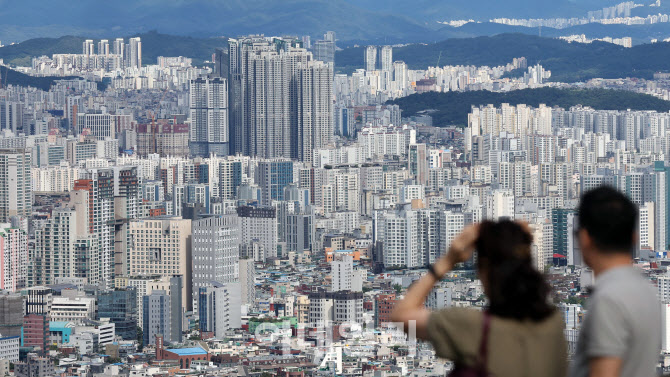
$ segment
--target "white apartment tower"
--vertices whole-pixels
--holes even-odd
[[[25,218],[29,217],[32,213],[31,169],[31,154],[30,150],[20,149],[0,149],[0,222],[5,223],[10,222],[10,218],[14,216]]]
[[[391,46],[383,46],[381,49],[381,70],[390,72],[393,71],[393,50]]]
[[[377,51],[377,47],[375,46],[368,46],[365,51],[365,70],[369,72],[376,70]]]

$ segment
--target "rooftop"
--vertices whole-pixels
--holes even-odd
[[[166,349],[166,351],[173,353],[179,356],[201,355],[207,354],[207,353],[203,348],[197,347],[194,347],[190,348],[186,348],[170,349]]]

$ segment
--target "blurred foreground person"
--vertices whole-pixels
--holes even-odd
[[[550,287],[539,272],[533,267],[531,252],[532,237],[525,226],[508,220],[495,223],[489,221],[467,227],[452,243],[447,253],[429,268],[429,272],[410,287],[403,300],[397,304],[392,315],[392,321],[403,324],[404,331],[411,334],[415,325],[417,338],[430,341],[439,357],[453,360],[456,366],[451,376],[493,376],[500,377],[535,376],[564,377],[567,372],[567,360],[563,318],[557,309],[549,303]],[[477,265],[479,276],[490,304],[484,311],[466,308],[452,308],[431,312],[423,306],[427,296],[434,286],[455,264],[469,260],[475,248],[477,252]]]
[[[661,329],[660,306],[654,288],[638,269],[632,265],[638,215],[635,205],[621,193],[610,187],[601,187],[586,193],[582,198],[578,213],[580,229],[576,233],[584,261],[593,271],[595,276],[594,290],[588,304],[571,370],[571,376],[625,376],[648,377],[655,376],[661,343]]]

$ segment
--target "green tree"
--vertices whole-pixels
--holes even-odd
[[[393,288],[396,292],[398,294],[400,294],[402,291],[402,286],[399,284],[395,284],[394,283]]]
[[[137,329],[137,333],[138,351],[142,352],[144,344],[143,343],[143,330],[138,325]]]

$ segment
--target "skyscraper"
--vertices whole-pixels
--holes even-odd
[[[109,41],[105,39],[102,39],[98,44],[98,54],[101,55],[108,55],[110,54],[110,50]]]
[[[229,40],[230,96],[231,102],[230,127],[234,153],[269,158],[282,157],[298,159],[306,158],[304,153],[298,151],[309,149],[309,143],[313,144],[315,135],[320,135],[321,131],[315,133],[315,127],[320,127],[319,121],[313,122],[309,119],[314,113],[329,112],[330,126],[332,130],[332,107],[329,103],[332,99],[332,66],[312,62],[312,55],[300,46],[301,42],[293,39],[250,36],[235,40]],[[303,139],[307,142],[306,146],[295,147],[298,141]],[[331,75],[327,84],[322,80],[327,75]],[[300,117],[306,114],[307,118]]]
[[[365,51],[365,67],[366,71],[372,71],[376,70],[377,48],[376,46],[368,46]]]
[[[322,62],[335,64],[335,52],[336,48],[335,43],[335,32],[330,31],[324,34],[324,39],[316,41],[314,45],[314,59]]]
[[[86,55],[94,55],[95,53],[94,47],[95,48],[93,40],[88,39],[83,42],[83,54]]]
[[[134,68],[138,68],[138,69],[142,67],[142,48],[141,37],[129,38],[129,43],[125,47],[125,55],[126,67]]]
[[[291,154],[292,158],[311,163],[313,159],[313,150],[321,149],[332,142],[334,131],[334,118],[332,96],[333,91],[332,80],[333,70],[332,65],[316,61],[299,70],[297,81],[298,87],[298,122],[295,135],[292,139],[293,150]]]
[[[191,121],[190,136],[190,144],[191,154],[198,156],[207,156],[213,153],[220,156],[229,154],[228,101],[228,81],[223,78],[199,78],[190,82],[190,117]]]
[[[119,55],[123,61],[124,57],[125,44],[123,38],[117,38],[114,42],[113,50],[114,54]]]
[[[22,131],[27,134],[30,132],[25,132],[24,127],[24,106],[23,102],[0,100],[0,130],[9,130],[16,134],[20,133]]]
[[[102,274],[109,274],[111,267],[111,251],[100,244],[98,235],[90,230],[95,230],[97,226],[89,227],[90,197],[88,192],[81,190],[71,192],[71,202],[67,207],[53,209],[51,218],[35,230],[35,246],[31,250],[29,284],[34,285],[44,285],[55,284],[58,278],[72,277],[85,279],[91,284],[97,284],[106,277]],[[99,253],[106,252],[110,254],[106,256]]]
[[[381,49],[381,70],[384,71],[391,71],[393,70],[393,66],[392,47],[390,46],[383,46]]]
[[[18,216],[26,218],[32,214],[31,169],[31,155],[30,150],[20,149],[0,149],[0,222],[5,223],[10,222],[10,217],[14,216]]]
[[[414,176],[415,181],[419,184],[426,185],[428,181],[428,176],[429,172],[428,167],[428,156],[426,144],[409,144],[409,154],[408,161],[410,174]]]
[[[271,206],[273,200],[284,200],[284,191],[285,187],[293,182],[294,177],[293,162],[289,160],[278,159],[276,160],[268,160],[260,161],[256,173],[256,183],[260,186],[262,195],[261,204],[265,206]]]
[[[13,292],[26,287],[28,258],[28,240],[26,231],[17,227],[19,225],[17,220],[14,225],[10,224],[0,224],[0,290],[7,290]]]

